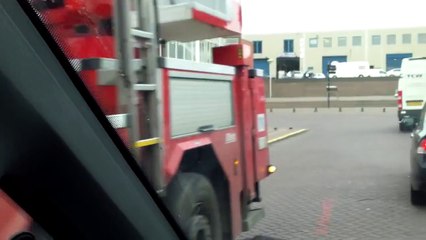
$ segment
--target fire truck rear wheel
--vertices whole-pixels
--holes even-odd
[[[406,128],[404,123],[399,123],[399,130],[402,132],[406,131]]]
[[[220,210],[214,190],[211,184],[207,178],[200,174],[192,173],[182,173],[177,175],[169,186],[167,191],[167,205],[177,221],[184,231],[189,240],[222,240],[222,229],[220,219]]]

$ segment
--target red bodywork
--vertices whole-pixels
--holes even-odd
[[[0,239],[10,239],[10,237],[15,235],[21,232],[29,230],[31,225],[31,218],[12,200],[0,189],[0,212],[1,216],[0,219]]]
[[[250,193],[250,197],[254,197],[255,191],[253,183],[259,181],[268,175],[266,166],[269,164],[269,153],[267,147],[266,105],[263,80],[257,77],[251,78],[248,75],[248,69],[253,63],[253,57],[251,43],[242,40],[242,43],[216,48],[213,51],[213,61],[218,64],[235,66],[237,70],[236,79],[234,84],[235,92],[235,101],[238,109],[237,122],[240,127],[242,156],[244,160],[246,186]]]
[[[161,111],[164,125],[161,137],[164,151],[163,178],[166,184],[177,174],[185,151],[209,145],[211,146],[229,182],[229,198],[231,213],[232,234],[235,238],[242,230],[242,221],[241,204],[247,204],[257,196],[256,184],[268,175],[269,155],[267,145],[267,131],[263,80],[257,77],[249,78],[248,70],[253,64],[252,50],[249,41],[245,43],[216,48],[213,52],[213,61],[218,64],[233,66],[236,70],[232,83],[232,104],[234,111],[235,124],[231,127],[225,129],[178,138],[172,138],[171,132],[170,87],[169,71],[184,71],[180,69],[162,69],[162,83],[163,107]],[[106,33],[92,35],[103,31],[96,23],[111,17],[112,12],[111,1],[105,0],[79,1],[67,0],[65,7],[42,12],[42,18],[57,41],[69,59],[106,58],[115,58],[114,37]],[[103,110],[106,115],[125,113],[127,109],[119,103],[119,90],[113,83],[107,84],[99,82],[100,72],[95,69],[81,71],[80,76]],[[241,9],[238,4],[237,20],[230,23],[205,13],[193,10],[194,18],[216,26],[231,29],[239,32],[241,28]],[[72,27],[77,24],[86,24],[88,28],[87,34],[83,36],[74,33]],[[127,134],[127,129],[116,129],[124,141],[130,144]],[[18,228],[26,227],[25,217],[21,217],[16,223]],[[244,192],[248,198],[246,203],[241,202],[240,192]],[[237,136],[230,143],[225,140],[229,134]],[[0,225],[0,235],[5,232],[4,228]],[[201,69],[198,73],[204,73]]]
[[[241,66],[245,66],[252,70],[253,66],[253,57],[252,44],[245,40],[241,40],[240,44],[229,45],[224,47],[215,48],[213,52],[213,63],[232,66],[238,67]]]
[[[267,132],[265,114],[265,101],[263,87],[263,80],[259,78],[249,78],[247,66],[242,65],[237,67],[237,73],[232,84],[233,88],[233,107],[235,110],[235,126],[227,129],[180,138],[172,138],[170,126],[170,95],[168,71],[177,69],[163,69],[163,91],[164,103],[163,116],[165,124],[164,127],[164,137],[165,159],[164,170],[167,183],[177,174],[184,152],[196,148],[208,145],[211,145],[221,165],[230,184],[229,189],[231,206],[232,230],[234,237],[242,231],[240,192],[246,190],[251,200],[256,197],[255,183],[268,176],[267,169],[269,162],[269,152],[266,146],[259,150],[258,139],[263,137],[267,142]],[[237,137],[234,143],[226,143],[225,139],[227,134],[236,134]],[[260,130],[257,124],[257,119],[258,115],[263,115],[263,125]],[[224,51],[231,55],[233,51]],[[240,163],[238,165],[234,164],[236,160]],[[241,45],[235,45],[236,48]]]

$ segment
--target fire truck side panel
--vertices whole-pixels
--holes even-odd
[[[235,111],[238,107],[236,103],[236,81],[233,75],[217,74],[206,72],[184,71],[177,69],[163,69],[163,108],[165,160],[164,169],[166,182],[170,182],[173,177],[177,175],[184,157],[185,152],[206,147],[211,147],[215,157],[219,163],[229,185],[228,187],[230,210],[229,214],[232,224],[232,233],[234,237],[241,232],[240,192],[242,191],[244,170],[242,167],[240,130],[236,124],[238,115]],[[213,79],[190,79],[186,77],[178,79],[169,75],[205,77]],[[197,131],[199,124],[205,125],[213,128]],[[190,84],[195,88],[186,88],[188,81],[194,81]],[[212,113],[219,117],[209,118]],[[179,114],[175,112],[173,108],[179,109]],[[218,103],[213,106],[208,103]],[[197,168],[196,161],[193,168]],[[199,159],[201,164],[204,159]],[[187,115],[181,115],[184,111]],[[204,114],[197,117],[196,114]],[[194,93],[195,90],[202,91]],[[211,122],[213,126],[207,125]],[[178,117],[182,119],[172,119]],[[216,124],[220,124],[216,129]]]
[[[238,121],[244,141],[241,146],[244,151],[244,163],[246,171],[245,184],[245,188],[248,192],[250,200],[254,198],[256,193],[256,182],[268,175],[267,170],[269,163],[268,159],[269,155],[267,147],[267,128],[265,107],[264,86],[261,76],[248,76],[248,69],[253,65],[253,53],[251,43],[242,39],[241,44],[235,44],[213,48],[213,62],[237,67],[237,78],[235,89],[239,90],[235,93],[239,96],[235,100],[239,107],[239,116],[243,119]],[[258,71],[254,71],[256,74]]]
[[[165,152],[166,156],[165,164],[166,172],[166,181],[170,180],[177,170],[178,164],[169,162],[171,154],[179,143],[193,141],[192,147],[185,146],[181,145],[181,149],[186,150],[209,144],[210,142],[194,141],[206,136],[213,139],[210,141],[215,144],[220,143],[220,149],[218,156],[228,145],[232,149],[240,149],[236,144],[238,131],[235,126],[234,105],[235,89],[232,85],[233,76],[229,75],[205,73],[190,71],[178,71],[184,75],[182,78],[170,77],[170,73],[178,74],[175,69],[169,70],[165,69],[163,72],[163,119],[164,123],[163,127]],[[224,154],[235,159],[228,161],[232,167],[235,160],[240,160],[238,155],[232,156],[228,153]],[[227,166],[228,169],[223,169],[228,175],[232,175],[231,167]],[[199,85],[194,87],[188,88],[189,85]],[[222,96],[226,99],[217,99]],[[204,77],[207,79],[201,79],[198,77]],[[198,90],[204,92],[193,92]]]
[[[92,58],[95,56],[98,58],[115,58],[115,48],[114,41],[115,41],[114,37],[110,36],[96,35],[92,37],[77,37],[67,38],[68,43],[66,45],[70,47],[68,56],[71,59],[79,58],[77,59]]]
[[[254,128],[253,124],[252,113],[252,99],[248,81],[248,74],[246,68],[238,68],[236,78],[238,79],[235,83],[235,89],[240,89],[236,93],[235,100],[238,106],[238,125],[240,129],[241,141],[240,141],[242,152],[242,162],[244,169],[244,187],[246,191],[247,197],[251,199],[255,197],[254,172],[254,162],[253,149],[252,132]]]
[[[118,101],[117,103],[118,95],[116,86],[112,85],[100,85],[98,81],[99,77],[100,71],[94,70],[85,70],[80,72],[80,75],[84,81],[86,86],[95,98],[99,104],[106,115],[118,113]]]
[[[252,91],[253,105],[253,118],[255,122],[255,129],[253,141],[254,143],[254,153],[256,169],[255,174],[256,181],[260,181],[268,176],[267,168],[269,164],[268,138],[267,133],[267,125],[266,104],[266,100],[264,94],[264,80],[260,77],[257,77],[250,79],[250,86]]]

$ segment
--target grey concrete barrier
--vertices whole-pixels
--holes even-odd
[[[336,86],[338,90],[334,94],[341,97],[348,96],[381,96],[394,95],[397,87],[398,78],[392,77],[384,77],[380,78],[353,78],[331,79],[331,85]],[[326,92],[325,88],[327,84],[326,79],[285,79],[281,80],[272,80],[272,95],[274,98],[279,97],[315,97],[324,96]],[[265,87],[266,95],[269,88],[268,81],[265,81]]]

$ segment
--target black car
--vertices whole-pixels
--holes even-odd
[[[426,191],[426,122],[425,124],[426,104],[421,113],[420,120],[414,130],[411,134],[412,141],[410,157],[411,159],[411,202],[413,205],[417,205],[426,203],[425,197]]]

